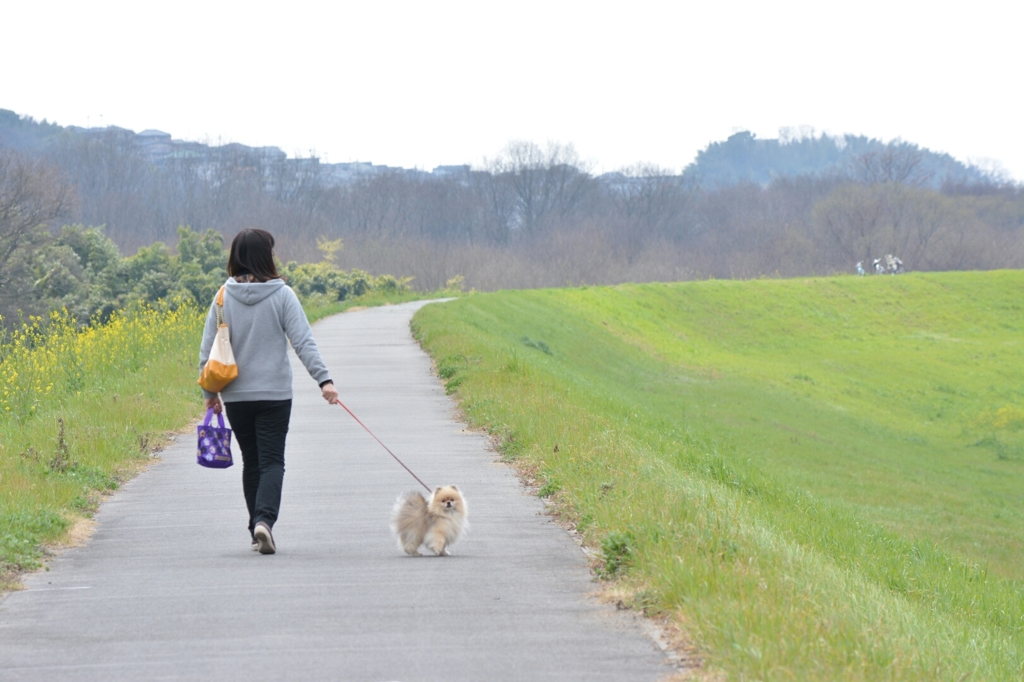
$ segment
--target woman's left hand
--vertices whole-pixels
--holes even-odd
[[[214,397],[205,399],[205,407],[208,409],[212,407],[214,411],[214,414],[221,414],[222,410],[222,404],[219,396]]]
[[[327,402],[333,405],[338,403],[338,392],[333,383],[325,383],[322,388],[322,396]]]

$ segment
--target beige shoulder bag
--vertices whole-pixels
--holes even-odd
[[[216,310],[218,327],[215,339],[208,360],[204,366],[198,382],[201,387],[209,392],[218,393],[238,376],[238,370],[230,343],[228,326],[224,320],[223,300],[226,287],[222,286],[216,297]]]

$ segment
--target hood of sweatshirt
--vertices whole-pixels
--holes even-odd
[[[271,280],[267,282],[239,283],[232,278],[227,280],[226,285],[226,293],[234,299],[247,305],[254,305],[265,299],[285,286],[285,282],[280,279]]]

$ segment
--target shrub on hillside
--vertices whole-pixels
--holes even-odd
[[[185,226],[178,227],[179,240],[176,249],[160,242],[141,248],[132,256],[122,257],[116,245],[104,233],[103,228],[75,224],[62,227],[58,234],[45,237],[20,263],[16,282],[4,290],[12,305],[0,308],[0,326],[12,330],[20,319],[35,316],[46,322],[51,311],[64,310],[80,325],[108,321],[113,313],[136,305],[163,305],[173,308],[186,302],[205,310],[226,278],[227,253],[222,235],[212,229],[202,233]],[[375,276],[359,269],[341,270],[333,262],[334,252],[341,248],[340,240],[321,242],[324,261],[301,264],[292,261],[280,267],[281,273],[305,302],[313,300],[329,303],[355,298],[373,292],[392,294],[408,291],[410,278],[398,278],[388,275]]]
[[[325,260],[315,263],[299,264],[292,261],[283,266],[281,273],[300,297],[305,298],[318,295],[332,301],[342,301],[376,291],[384,293],[397,293],[409,290],[409,278],[396,278],[390,275],[374,276],[364,271],[357,269],[346,271],[339,269],[331,262]]]
[[[213,230],[199,233],[186,226],[178,227],[179,241],[177,253],[161,242],[142,248],[134,256],[122,257],[117,247],[104,233],[102,227],[76,225],[64,225],[58,234],[48,238],[26,257],[22,267],[14,310],[9,310],[5,322],[8,329],[17,321],[16,310],[24,316],[36,315],[46,319],[50,311],[65,310],[81,325],[96,319],[107,321],[113,312],[138,304],[155,304],[159,301],[191,302],[204,309],[226,277],[226,253],[221,235]]]

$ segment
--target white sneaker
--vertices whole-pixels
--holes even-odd
[[[254,532],[254,536],[258,551],[262,554],[274,554],[276,550],[275,544],[269,527],[266,523],[261,521],[256,524]]]

